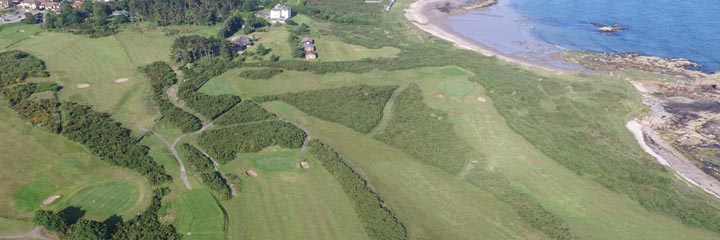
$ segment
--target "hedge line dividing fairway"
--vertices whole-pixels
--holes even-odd
[[[309,91],[262,97],[256,100],[265,102],[270,101],[282,101],[294,106],[306,113],[312,116],[325,120],[339,123],[362,133],[369,133],[380,122],[385,105],[392,95],[393,91],[399,86],[378,86],[359,85],[353,86]]]
[[[245,123],[275,119],[276,117],[275,115],[269,112],[254,102],[246,100],[237,105],[225,113],[220,117],[216,119],[214,123],[217,125],[228,125]]]
[[[282,69],[276,68],[264,68],[260,69],[254,69],[246,70],[240,73],[238,77],[250,79],[254,80],[269,79],[275,76],[284,72]]]
[[[205,57],[192,64],[188,64],[182,68],[186,80],[179,85],[178,95],[185,103],[189,107],[198,113],[203,115],[210,119],[214,119],[223,114],[237,104],[241,102],[240,98],[236,96],[227,94],[223,95],[212,96],[197,92],[198,89],[213,77],[221,74],[229,69],[237,66],[230,58],[216,57]]]
[[[255,122],[224,128],[209,130],[203,133],[198,140],[198,144],[217,160],[221,164],[227,163],[235,158],[238,152],[258,152],[267,147],[274,146],[279,146],[287,148],[300,148],[303,144],[306,137],[306,133],[292,124],[277,120],[271,121]]]
[[[217,193],[220,199],[225,200],[232,198],[231,190],[225,178],[217,171],[216,171],[211,159],[206,156],[199,150],[195,147],[187,143],[184,143],[179,146],[180,152],[187,161],[190,169],[191,170],[200,174],[201,179],[204,185]]]
[[[312,140],[309,144],[309,151],[316,156],[323,167],[332,175],[336,178],[351,201],[356,213],[359,217],[370,239],[407,239],[407,231],[405,227],[384,204],[377,194],[372,191],[368,186],[366,181],[344,162],[343,158],[330,147],[317,140]]]
[[[200,129],[202,125],[200,119],[193,115],[185,111],[171,103],[166,93],[165,94],[166,89],[177,82],[177,78],[172,68],[166,62],[155,62],[151,64],[140,68],[140,71],[144,73],[150,80],[153,96],[154,103],[159,107],[160,112],[166,120],[167,120],[174,126],[184,132],[191,132]]]
[[[441,111],[430,108],[423,101],[422,91],[418,85],[411,84],[397,96],[392,110],[393,114],[383,132],[374,138],[404,151],[409,155],[452,173],[456,173],[465,167],[467,160],[465,155],[468,151],[465,144],[456,136],[452,125],[447,119],[447,114]]]

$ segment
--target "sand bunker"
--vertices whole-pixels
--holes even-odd
[[[90,87],[90,84],[86,84],[85,83],[81,84],[77,84],[76,86],[78,89],[82,89]]]
[[[247,169],[246,174],[249,176],[253,178],[257,177],[258,173],[253,170],[248,170]]]
[[[115,83],[124,83],[128,81],[130,79],[126,78],[120,78],[113,81]]]
[[[51,204],[62,196],[59,195],[54,195],[48,198],[43,201],[42,200],[42,205],[45,206],[46,206]]]
[[[477,97],[477,101],[481,103],[483,103],[487,101],[484,97]]]
[[[310,166],[308,162],[307,161],[304,161],[300,162],[300,164],[301,168],[306,169],[308,169]]]

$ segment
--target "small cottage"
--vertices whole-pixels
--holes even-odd
[[[244,51],[248,47],[254,45],[253,40],[251,37],[247,36],[240,36],[233,38],[231,41],[235,46],[236,51]]]

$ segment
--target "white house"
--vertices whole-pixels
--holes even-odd
[[[269,19],[271,23],[278,22],[283,23],[288,19],[291,17],[292,10],[289,6],[281,4],[277,4],[274,8],[271,9],[270,13],[270,17]]]

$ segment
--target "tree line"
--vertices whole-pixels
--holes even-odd
[[[92,37],[102,37],[111,35],[117,32],[118,25],[126,23],[130,21],[129,16],[122,14],[112,16],[113,11],[126,9],[126,6],[119,2],[99,2],[85,1],[81,7],[77,9],[64,4],[60,11],[56,13],[52,12],[47,13],[45,19],[44,27],[51,30],[62,31],[78,34],[86,34]]]
[[[36,225],[44,227],[48,231],[58,234],[61,239],[78,240],[86,240],[90,239],[99,240],[111,239],[115,240],[128,239],[181,239],[182,237],[172,225],[165,224],[161,223],[158,214],[161,207],[162,198],[171,192],[169,188],[165,187],[154,189],[150,206],[144,211],[131,220],[124,222],[116,216],[110,218],[102,222],[83,218],[74,214],[70,213],[76,207],[70,207],[60,212],[55,212],[47,210],[39,210],[34,213],[33,221]]]
[[[175,127],[179,129],[183,132],[192,132],[200,129],[202,125],[200,119],[178,107],[172,103],[166,93],[166,90],[178,81],[175,73],[171,67],[165,62],[158,61],[144,67],[140,67],[140,71],[146,75],[150,81],[153,95],[153,99],[164,119],[171,123]]]

